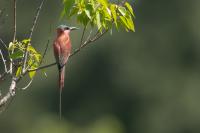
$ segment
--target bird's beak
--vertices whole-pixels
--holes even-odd
[[[71,31],[80,29],[76,27],[70,27],[70,29]]]

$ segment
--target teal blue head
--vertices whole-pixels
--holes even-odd
[[[68,30],[69,31],[77,30],[80,29],[76,27],[72,27],[65,25],[61,25],[56,28],[59,30],[64,31]]]

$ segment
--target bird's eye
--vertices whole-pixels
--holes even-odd
[[[69,30],[71,28],[67,27],[66,26],[65,30]]]

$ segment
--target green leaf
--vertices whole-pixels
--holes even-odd
[[[21,74],[22,70],[22,66],[18,67],[18,68],[16,72],[16,77],[19,77]]]
[[[126,1],[125,5],[129,11],[132,15],[134,18],[135,16],[133,12],[132,6],[127,2]]]
[[[87,13],[83,12],[77,16],[77,21],[84,25],[85,26],[88,24],[89,20],[89,19],[86,14]]]
[[[125,7],[120,6],[119,5],[118,10],[123,16],[125,16],[127,11]]]
[[[108,5],[108,1],[106,0],[99,0],[97,1],[105,7],[109,6]]]
[[[27,49],[29,52],[37,53],[37,52],[34,47],[33,48],[30,44]]]
[[[120,17],[121,23],[125,26],[126,30],[129,29],[129,26],[127,22],[125,17],[121,16]]]
[[[25,39],[21,41],[23,42],[22,43],[26,44],[30,43],[31,40],[29,39]]]
[[[68,16],[69,16],[70,12],[70,10],[72,7],[75,1],[76,0],[63,0],[64,7],[65,15]]]
[[[15,44],[16,43],[10,42],[9,45],[8,50],[12,50],[16,47]]]
[[[91,4],[93,9],[95,9],[95,4],[94,0],[89,0],[89,1]]]
[[[88,18],[91,19],[90,11],[86,9],[84,10]]]
[[[127,23],[129,27],[129,30],[135,31],[135,29],[134,24],[130,13],[127,18],[126,16]]]
[[[38,62],[39,63],[41,59],[41,55],[39,54],[34,54],[34,56],[36,60],[36,62]]]
[[[72,8],[71,13],[70,11],[69,17],[74,16],[72,15],[78,14],[79,9],[77,7],[73,7],[75,8]]]
[[[31,79],[35,76],[36,72],[37,71],[31,71],[30,73],[29,71],[29,76]]]
[[[23,51],[19,50],[10,55],[10,58],[13,59],[18,59],[23,57]]]
[[[98,10],[96,13],[96,22],[98,29],[99,30],[100,30],[102,26],[101,21],[100,14]]]
[[[111,4],[110,8],[114,21],[118,20],[117,19],[116,6],[115,4]]]
[[[59,20],[60,19],[62,19],[65,15],[65,9],[62,10]]]
[[[104,17],[102,18],[107,20],[110,21],[112,20],[111,12],[109,8],[103,8],[103,12],[102,13]]]
[[[111,4],[110,8],[112,16],[114,20],[114,23],[117,29],[118,29],[117,18],[117,14],[116,9],[117,5],[113,4]]]

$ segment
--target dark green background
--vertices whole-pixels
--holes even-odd
[[[67,67],[65,85],[63,96],[63,119],[59,122],[58,106],[57,68],[53,67],[45,70],[48,76],[47,78],[39,72],[30,88],[25,91],[17,91],[18,94],[8,108],[0,116],[0,133],[55,133],[59,132],[68,133],[199,133],[200,131],[200,67],[200,7],[199,9],[200,1],[196,0],[170,0],[166,1],[162,0],[137,0],[132,3],[136,16],[135,24],[136,28],[136,33],[120,31],[121,32],[113,31],[113,35],[108,34],[70,59]],[[39,20],[35,31],[33,35],[33,44],[38,50],[42,52],[48,39],[50,39],[50,46],[44,64],[54,62],[54,59],[51,45],[55,34],[55,29],[59,24],[66,23],[70,25],[81,27],[74,22],[59,21],[60,13],[62,9],[62,5],[60,1],[56,0],[49,0],[45,4],[41,12]],[[18,0],[17,5],[17,36],[18,40],[26,38],[32,24],[32,20],[40,0]],[[0,37],[8,44],[12,39],[12,26],[13,20],[11,0],[0,0],[0,9],[5,8],[5,13],[0,21]],[[76,31],[71,34],[74,49],[79,45],[81,32]],[[9,79],[8,77],[7,82],[1,83],[0,88],[4,93],[8,87]],[[23,87],[27,81],[21,82],[18,87]],[[1,72],[3,71],[3,67],[1,63]]]

